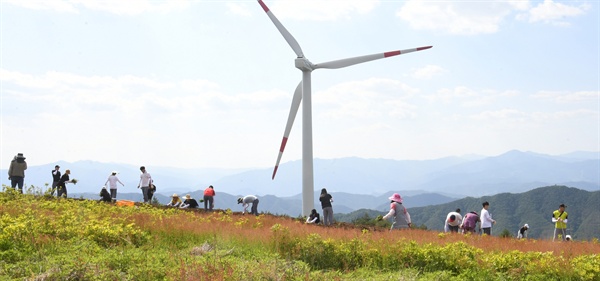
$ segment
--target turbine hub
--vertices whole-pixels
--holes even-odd
[[[302,71],[307,71],[312,72],[310,71],[314,70],[314,65],[307,59],[303,57],[300,57],[295,59],[295,67],[301,70]]]

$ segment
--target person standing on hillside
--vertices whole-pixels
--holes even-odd
[[[51,189],[51,196],[54,196],[55,191],[56,193],[56,188],[61,177],[61,172],[59,171],[60,167],[59,165],[55,165],[55,169],[51,171],[53,179],[53,181]]]
[[[250,213],[255,215],[257,216],[259,215],[257,209],[257,208],[259,201],[258,197],[253,195],[247,195],[246,197],[240,198],[237,199],[237,203],[242,205],[244,209],[242,214],[245,214],[250,203],[252,203],[251,209]]]
[[[554,232],[553,241],[555,241],[560,234],[562,241],[565,241],[566,237],[566,231],[568,219],[568,214],[565,210],[567,206],[564,204],[560,204],[559,209],[554,211],[552,217],[552,222],[555,223],[555,228]]]
[[[524,224],[524,226],[520,228],[517,235],[517,239],[527,238],[527,233],[529,228],[528,224]]]
[[[105,184],[109,183],[110,193],[111,197],[113,201],[116,201],[117,191],[117,182],[124,186],[124,184],[118,179],[116,170],[115,172],[114,170],[109,176]]]
[[[392,223],[391,230],[396,229],[408,229],[412,227],[412,223],[411,220],[410,215],[407,210],[403,205],[403,200],[398,193],[394,193],[389,199],[391,200],[390,205],[390,211],[386,215],[382,217],[378,217],[378,220],[394,218],[394,222]]]
[[[150,174],[147,172],[145,166],[141,166],[140,169],[141,173],[140,177],[140,181],[137,187],[142,189],[144,203],[149,203],[151,199],[149,195],[149,190],[153,181]]]
[[[491,215],[488,210],[489,206],[489,201],[488,203],[487,201],[482,203],[483,209],[482,207],[481,214],[481,227],[483,231],[482,235],[483,234],[486,234],[491,236],[491,231],[492,225],[496,223],[496,221],[492,219]]]
[[[445,223],[444,230],[446,232],[451,232],[458,233],[459,229],[459,227],[462,223],[463,218],[460,214],[460,210],[459,208],[452,212],[448,213]]]
[[[463,222],[461,228],[462,228],[462,232],[463,234],[470,233],[475,233],[477,222],[481,222],[479,216],[476,212],[472,211],[473,212],[467,213],[464,217]]]
[[[69,169],[67,169],[63,175],[61,177],[58,183],[57,184],[57,197],[68,197],[67,192],[66,183],[71,183],[76,184],[76,179],[70,180],[70,173],[71,173]]]
[[[13,159],[10,164],[8,171],[8,178],[11,182],[11,186],[14,190],[18,185],[19,191],[22,195],[23,192],[23,187],[24,183],[25,171],[27,168],[27,164],[25,160],[26,159],[23,155],[23,153],[18,153]]]
[[[203,198],[204,202],[204,206],[205,210],[209,210],[212,211],[214,206],[214,196],[216,195],[214,189],[214,188],[211,184],[209,187],[204,190],[204,196]]]
[[[326,188],[322,188],[319,200],[321,204],[323,212],[323,221],[325,226],[328,226],[333,224],[333,215],[332,204],[333,200],[331,195],[327,192]]]

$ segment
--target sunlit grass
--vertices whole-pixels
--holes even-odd
[[[366,228],[345,224],[328,227],[303,224],[302,220],[265,214],[259,216],[245,215],[228,210],[209,212],[202,210],[184,210],[141,204],[131,207],[124,207],[88,200],[58,199],[36,193],[23,195],[8,190],[0,194],[0,275],[12,279],[67,280],[368,280],[518,280],[525,275],[532,280],[551,280],[555,279],[600,280],[600,245],[597,241],[587,242],[554,242],[547,240],[523,240],[473,235],[447,234],[418,229],[395,231],[373,227]]]

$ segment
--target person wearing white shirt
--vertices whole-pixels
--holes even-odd
[[[445,223],[444,230],[446,232],[453,232],[458,233],[459,227],[462,223],[463,218],[460,214],[461,209],[456,209],[456,211],[448,213]]]
[[[492,225],[496,223],[496,221],[492,219],[492,218],[488,210],[489,206],[489,204],[486,200],[486,202],[482,203],[483,208],[481,211],[481,227],[483,231],[483,234],[491,235],[491,231]]]
[[[118,173],[115,171],[113,171],[106,181],[105,186],[106,186],[108,182],[109,185],[110,193],[112,200],[112,201],[116,201],[117,189],[117,182],[123,186],[125,185],[121,182],[120,181],[116,175]]]
[[[144,203],[149,203],[149,196],[148,191],[153,180],[152,179],[150,174],[146,171],[145,166],[141,166],[140,169],[141,170],[140,181],[137,187],[142,189]]]
[[[256,196],[252,195],[248,195],[242,198],[238,198],[238,204],[242,204],[243,208],[244,208],[243,213],[244,215],[247,211],[247,209],[250,203],[252,203],[251,209],[250,213],[255,215],[258,216],[257,205],[258,207],[259,200]]]

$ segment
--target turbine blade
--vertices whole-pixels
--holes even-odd
[[[284,133],[283,139],[281,144],[280,149],[274,170],[273,172],[272,179],[274,179],[284,150],[289,136],[297,113],[302,99],[302,80],[298,85],[294,93],[290,110]]]
[[[303,52],[299,44],[296,40],[281,23],[269,9],[264,3],[262,0],[258,0],[259,3],[263,9],[267,14],[276,27],[293,50],[296,53],[297,57],[304,57]]]
[[[327,62],[316,64],[314,65],[314,69],[322,68],[329,69],[336,69],[354,65],[379,59],[381,59],[403,54],[424,50],[431,48],[433,46],[425,46],[427,47],[422,47],[410,49],[393,51],[389,52],[375,54],[349,58]]]

